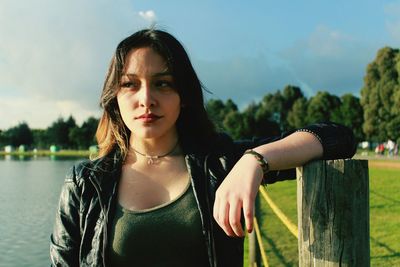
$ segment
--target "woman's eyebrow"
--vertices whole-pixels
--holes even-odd
[[[157,73],[156,73],[152,75],[153,77],[168,76],[172,76],[172,73],[168,71],[163,72]]]
[[[172,73],[169,71],[164,71],[162,72],[158,72],[151,75],[153,77],[168,76],[172,76]],[[129,78],[136,78],[137,76],[137,74],[133,73],[126,73],[122,75],[122,77],[127,76]]]

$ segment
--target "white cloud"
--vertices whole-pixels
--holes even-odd
[[[400,20],[396,21],[390,22],[388,22],[386,24],[387,29],[392,38],[399,44],[400,44]]]
[[[89,109],[86,107],[77,102],[71,101],[65,100],[67,101],[55,101],[54,105],[59,111],[59,116],[61,116],[65,118],[72,114],[74,114],[74,118],[75,118],[78,124],[80,124],[89,117],[91,116],[100,117],[101,113],[100,108],[96,109]],[[79,113],[74,112],[79,109]]]
[[[400,15],[400,1],[395,2],[389,3],[384,6],[384,12],[389,15],[398,16]]]
[[[329,29],[329,28],[323,25],[319,25],[316,29],[310,36],[306,42],[310,50],[312,50],[315,55],[323,57],[330,57],[342,54],[344,51],[343,43],[347,42],[351,42],[352,38],[336,30]]]
[[[141,17],[149,22],[154,23],[156,20],[156,15],[154,11],[152,10],[148,10],[146,11],[139,11],[139,13],[138,13]]]
[[[294,84],[295,81],[291,73],[283,66],[271,65],[271,61],[267,55],[262,54],[252,57],[239,57],[215,61],[201,61],[195,60],[194,64],[200,78],[206,86],[213,94],[206,94],[206,99],[214,98],[217,99],[225,99],[229,98],[233,99],[235,103],[242,107],[253,101],[259,101],[266,93],[274,92],[279,89],[283,89],[286,84]]]
[[[91,109],[77,102],[69,101],[54,101],[41,97],[23,98],[25,97],[4,97],[0,99],[0,116],[3,120],[0,120],[0,129],[6,129],[24,121],[28,123],[31,128],[41,128],[43,129],[49,127],[51,123],[55,121],[60,117],[66,118],[73,115],[78,125],[81,125],[89,116],[100,117],[101,113],[100,109]]]
[[[346,93],[358,94],[362,86],[366,66],[375,57],[376,49],[343,32],[320,24],[307,38],[298,41],[288,48],[278,54],[260,54],[253,57],[239,57],[215,61],[201,61],[195,60],[194,64],[200,77],[205,84],[214,94],[210,95],[206,94],[207,98],[217,98],[224,99],[231,98],[241,107],[245,106],[252,101],[257,101],[266,94],[277,90],[281,90],[288,84],[299,86],[308,98],[321,90],[326,90],[339,96]]]
[[[372,61],[376,51],[375,47],[366,44],[342,32],[321,25],[306,39],[298,41],[291,47],[282,51],[282,57],[286,60],[294,76],[298,78],[298,83],[304,85],[307,89],[307,94],[312,95],[321,90],[326,90],[337,95],[341,95],[345,93],[350,92],[357,94],[361,88],[363,83],[363,78],[367,64]]]
[[[251,57],[239,57],[216,61],[194,61],[200,77],[206,85],[214,94],[205,96],[209,98],[218,98],[223,99],[232,98],[241,107],[252,101],[257,101],[266,94],[277,90],[281,90],[288,84],[299,86],[306,96],[311,96],[321,90],[326,90],[339,96],[349,92],[358,94],[362,86],[366,66],[373,58],[376,52],[373,47],[369,47],[356,39],[342,32],[320,25],[306,39],[300,40],[287,49],[278,54],[262,54]]]
[[[386,28],[389,34],[392,38],[399,46],[400,42],[400,2],[393,2],[395,3],[390,3],[386,5],[385,5],[384,9],[386,16],[387,14],[386,23]]]
[[[107,0],[85,1],[73,0],[65,1],[40,0],[24,2],[8,0],[0,0],[0,97],[3,103],[0,107],[0,114],[16,114],[17,117],[1,116],[2,127],[7,127],[21,118],[30,122],[31,118],[38,117],[34,125],[46,125],[53,120],[52,114],[64,113],[59,105],[50,105],[51,102],[68,101],[76,103],[75,108],[71,110],[72,114],[77,117],[84,113],[84,109],[92,110],[97,109],[100,94],[108,63],[117,43],[125,37],[137,30],[147,26],[148,22],[136,13],[129,0],[121,0],[116,4]],[[11,91],[14,95],[23,96],[26,100],[19,99],[15,102],[30,105],[32,99],[42,99],[44,103],[48,103],[50,112],[39,113],[46,109],[36,108],[26,111],[24,117],[19,110],[9,110],[17,107],[6,103],[7,99],[2,96]],[[20,105],[19,109],[24,110],[24,105]]]

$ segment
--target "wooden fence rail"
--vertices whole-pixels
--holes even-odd
[[[368,164],[367,160],[333,160],[327,161],[321,160],[309,163],[297,169],[297,196],[298,218],[298,234],[299,266],[370,266],[369,225],[369,195]],[[250,266],[261,266],[258,255],[250,258]],[[250,250],[254,251],[250,244]]]

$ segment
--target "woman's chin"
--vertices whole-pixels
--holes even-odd
[[[159,139],[164,137],[168,134],[164,132],[159,130],[153,129],[145,129],[147,130],[135,131],[137,132],[132,132],[132,137],[135,139]]]

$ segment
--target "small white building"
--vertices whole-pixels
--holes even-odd
[[[364,141],[362,142],[361,143],[361,148],[364,149],[368,149],[370,145],[368,141]]]
[[[51,153],[58,152],[60,150],[58,146],[54,145],[51,145],[50,147],[50,151]]]
[[[98,147],[95,145],[93,145],[89,147],[90,154],[91,153],[97,153],[98,151]]]
[[[22,153],[26,151],[26,146],[24,145],[20,145],[18,149],[18,152]]]
[[[14,150],[13,146],[9,145],[7,146],[5,146],[4,150],[6,153],[10,153],[14,151]]]

